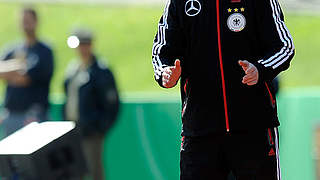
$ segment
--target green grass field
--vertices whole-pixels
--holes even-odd
[[[51,89],[53,93],[61,93],[64,73],[66,66],[70,60],[76,56],[75,51],[67,47],[66,40],[72,29],[76,26],[84,25],[93,29],[96,35],[96,53],[107,60],[109,65],[116,75],[117,83],[121,92],[149,92],[162,91],[153,80],[153,73],[151,61],[151,53],[152,43],[157,27],[157,22],[162,12],[162,7],[121,6],[95,5],[82,5],[40,4],[35,6],[39,10],[40,18],[40,27],[39,34],[41,38],[49,42],[55,51],[55,73]],[[282,83],[282,88],[288,88],[304,86],[315,86],[320,85],[319,77],[320,73],[317,69],[320,64],[318,54],[320,47],[320,34],[318,30],[320,27],[320,16],[303,15],[290,12],[286,14],[287,24],[294,38],[297,51],[296,56],[289,71],[281,75]],[[7,45],[12,43],[21,39],[21,34],[19,30],[19,14],[20,4],[9,3],[0,3],[0,17],[2,17],[0,28],[0,45],[4,50]]]

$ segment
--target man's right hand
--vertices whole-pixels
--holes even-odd
[[[169,66],[165,68],[164,67],[164,72],[162,74],[162,83],[165,88],[171,88],[175,86],[180,77],[181,73],[181,71],[180,60],[176,60],[174,66]]]

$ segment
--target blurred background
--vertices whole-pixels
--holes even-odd
[[[131,179],[153,179],[158,180],[179,179],[179,158],[181,123],[180,118],[181,105],[178,87],[172,90],[165,90],[159,87],[154,80],[151,59],[151,50],[154,36],[157,30],[157,25],[165,4],[165,0],[4,0],[0,0],[0,48],[4,53],[11,45],[22,40],[23,36],[19,27],[19,15],[21,8],[25,5],[31,5],[37,10],[39,18],[39,25],[38,36],[53,48],[55,60],[55,69],[50,88],[50,120],[63,120],[62,112],[65,99],[63,84],[66,66],[76,56],[76,51],[68,47],[67,40],[73,28],[79,26],[89,27],[95,35],[95,52],[113,72],[120,95],[121,106],[118,118],[104,140],[103,161],[105,165],[106,179],[114,180]],[[320,0],[283,0],[281,3],[285,13],[286,23],[293,37],[296,47],[296,55],[289,70],[279,75],[280,85],[280,91],[278,95],[278,108],[281,125],[280,153],[283,178],[291,180],[312,180],[317,179],[318,158],[318,142],[317,133],[320,122],[320,70],[320,59],[319,55],[320,47]],[[5,82],[0,82],[0,99],[4,100],[5,88]]]

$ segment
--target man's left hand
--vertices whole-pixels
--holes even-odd
[[[238,62],[239,64],[245,72],[246,75],[243,77],[242,82],[244,84],[248,84],[246,85],[252,86],[257,84],[259,79],[259,73],[257,68],[251,63],[245,60],[243,61],[241,60]]]

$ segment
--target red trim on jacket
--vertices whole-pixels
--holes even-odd
[[[266,81],[265,84],[268,91],[272,105],[273,106],[275,106],[276,101],[275,100],[273,96],[267,83]]]
[[[224,74],[223,65],[222,56],[221,39],[221,35],[220,18],[220,5],[219,0],[216,0],[217,22],[217,28],[218,42],[219,58],[221,74],[222,82],[223,93],[224,105],[225,114],[226,128],[227,132],[231,131],[230,130],[229,120],[228,113],[227,101],[226,94],[225,78]]]

